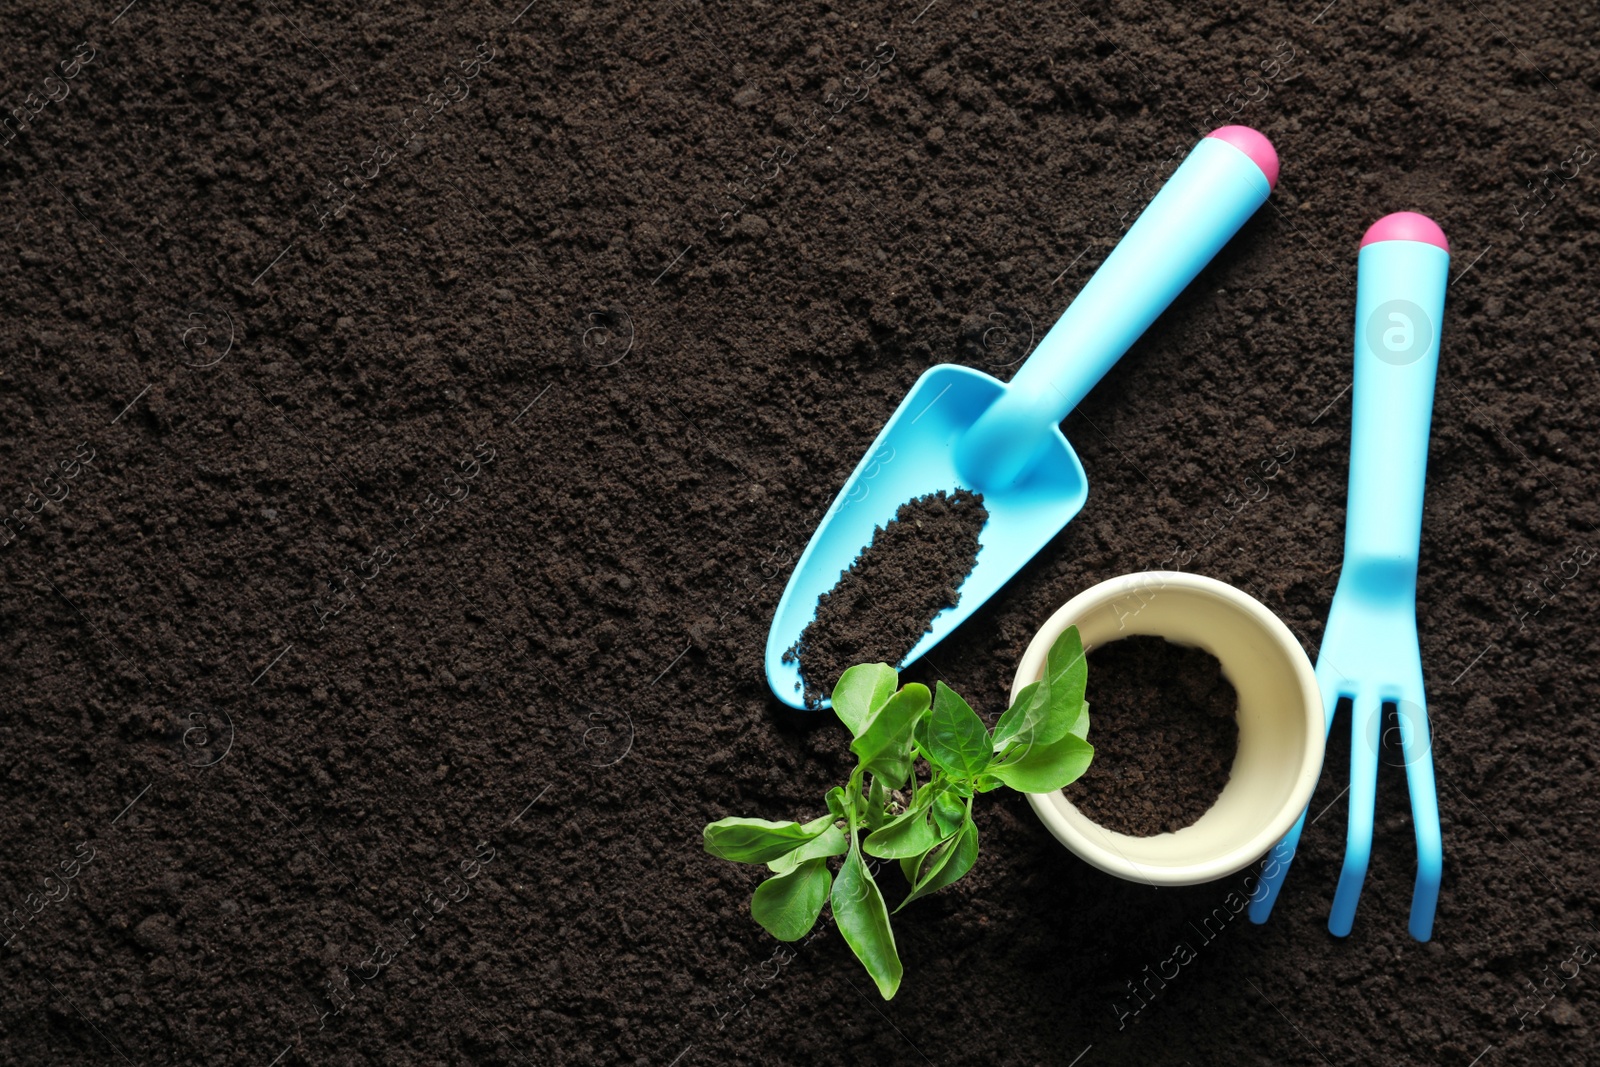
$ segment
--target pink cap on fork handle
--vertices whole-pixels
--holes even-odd
[[[1403,211],[1390,214],[1380,219],[1369,227],[1360,243],[1361,247],[1382,241],[1399,240],[1417,241],[1434,245],[1448,253],[1449,245],[1441,228],[1427,216],[1413,212]]]
[[[1234,125],[1222,127],[1211,132],[1208,137],[1221,140],[1244,152],[1261,170],[1270,188],[1274,188],[1279,175],[1279,163],[1277,153],[1269,140],[1261,133],[1250,127]]]

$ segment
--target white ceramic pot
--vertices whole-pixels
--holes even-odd
[[[1190,885],[1214,880],[1243,869],[1277,843],[1308,804],[1321,769],[1326,735],[1323,710],[1313,668],[1297,639],[1276,615],[1252,597],[1218,580],[1187,573],[1158,571],[1126,575],[1100,583],[1071,599],[1048,619],[1021,657],[1011,696],[1042,676],[1049,647],[1069,625],[1077,625],[1086,650],[1133,635],[1153,635],[1215,655],[1238,696],[1238,748],[1230,779],[1215,804],[1196,822],[1175,832],[1140,838],[1109,831],[1084,816],[1070,801],[1074,786],[1049,794],[1029,794],[1030,804],[1055,837],[1085,861],[1120,878],[1161,886]],[[1094,743],[1094,672],[1091,660],[1087,691],[1091,720],[1088,741]]]

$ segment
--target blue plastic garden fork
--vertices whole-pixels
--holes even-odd
[[[1352,730],[1347,846],[1328,925],[1335,936],[1349,935],[1371,853],[1383,707],[1396,708],[1418,852],[1418,865],[1409,923],[1410,934],[1421,942],[1430,938],[1442,873],[1442,844],[1415,609],[1426,460],[1449,258],[1447,241],[1438,226],[1425,216],[1402,211],[1377,221],[1363,237],[1358,264],[1351,453],[1344,560],[1315,667],[1329,731],[1340,697],[1350,698]],[[1266,922],[1305,824],[1305,813],[1270,855],[1261,880],[1267,890],[1251,902],[1251,920]]]

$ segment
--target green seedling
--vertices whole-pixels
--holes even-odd
[[[845,786],[831,789],[825,798],[828,813],[805,823],[729,817],[704,827],[706,852],[736,862],[765,865],[772,873],[754,891],[750,911],[759,924],[780,941],[798,941],[814,927],[825,905],[831,905],[834,921],[886,1000],[893,997],[903,977],[887,906],[867,858],[897,861],[910,888],[895,910],[958,881],[973,867],[978,855],[978,832],[972,816],[974,796],[1003,786],[1026,793],[1048,793],[1074,782],[1088,769],[1094,750],[1087,742],[1086,661],[1078,629],[1070,626],[1049,650],[1044,678],[1024,688],[991,731],[961,697],[940,681],[932,692],[917,682],[900,686],[897,671],[882,663],[857,665],[845,671],[832,691],[833,709],[852,735],[851,750],[858,760]],[[829,862],[842,856],[835,872]]]

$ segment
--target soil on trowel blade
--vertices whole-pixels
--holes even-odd
[[[875,531],[873,539],[832,590],[819,598],[817,615],[785,655],[786,663],[798,659],[807,704],[814,706],[829,694],[843,671],[856,664],[882,662],[896,666],[930,628],[933,618],[959,601],[961,585],[973,568],[979,548],[979,536],[989,516],[980,495],[958,490],[920,496],[898,507],[895,518]]]

